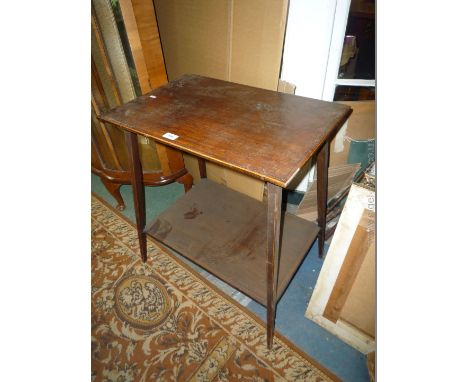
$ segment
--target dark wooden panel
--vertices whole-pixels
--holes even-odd
[[[316,168],[317,166],[317,215],[318,213],[317,221],[320,229],[319,236],[319,246],[318,250],[319,254],[319,258],[323,258],[324,252],[326,224],[327,206],[328,195],[327,197],[328,189],[328,175],[329,153],[329,142],[327,141],[323,146],[317,157]]]
[[[128,151],[130,166],[131,171],[130,171],[133,196],[137,231],[141,255],[143,263],[147,261],[147,251],[146,234],[144,230],[146,223],[145,200],[145,194],[143,182],[143,176],[141,163],[139,153],[137,135],[130,132],[126,132],[126,140]]]
[[[273,340],[277,300],[277,291],[279,268],[280,229],[281,225],[282,188],[267,182],[267,218],[266,235],[267,257],[267,340],[268,348],[271,349]]]
[[[344,105],[286,94],[193,75],[187,75],[102,115],[102,119],[170,146],[283,187],[287,185],[308,159],[316,153],[325,140],[333,137],[351,113],[351,108]],[[174,140],[162,137],[167,133],[176,134],[178,138]]]
[[[266,236],[267,208],[266,204],[255,200],[228,188],[205,179],[201,181],[160,215],[147,229],[148,234],[172,248],[262,304],[267,305],[267,289]],[[277,297],[281,296],[318,233],[317,225],[283,212],[282,239],[279,266]]]

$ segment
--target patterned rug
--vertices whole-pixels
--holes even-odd
[[[150,239],[148,243],[148,260],[146,264],[141,262],[135,228],[128,220],[104,202],[93,195],[92,203],[92,381],[311,381],[330,381],[339,379],[280,335],[276,334],[272,351],[266,347],[266,330],[263,322],[231,298],[205,280],[188,266]]]

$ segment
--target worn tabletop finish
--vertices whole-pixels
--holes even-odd
[[[334,135],[351,113],[348,106],[261,89],[194,75],[186,75],[177,80],[137,98],[102,115],[101,119],[131,131],[148,137],[162,143],[263,180],[284,187],[292,180],[300,168],[317,152],[324,141]],[[173,140],[162,136],[167,133],[175,134],[179,137]]]

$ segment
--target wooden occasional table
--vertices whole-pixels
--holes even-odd
[[[186,75],[104,114],[100,118],[125,130],[129,153],[137,228],[142,260],[146,261],[146,234],[175,250],[250,297],[267,307],[267,347],[272,347],[277,302],[317,236],[319,240],[319,256],[322,257],[325,238],[329,144],[352,111],[348,106],[285,94],[194,75]],[[144,189],[137,139],[137,134],[151,138],[157,142],[194,155],[199,158],[201,181],[160,215],[150,224],[146,225]],[[316,160],[318,191],[318,225],[282,211],[282,189],[290,183],[301,168],[311,157]],[[266,183],[267,200],[260,202],[206,179],[206,160],[262,180]]]

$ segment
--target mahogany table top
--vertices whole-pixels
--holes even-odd
[[[186,75],[180,78],[101,115],[101,119],[133,132],[153,139],[157,142],[164,144],[265,181],[284,187],[292,180],[302,166],[318,151],[325,140],[333,137],[352,112],[350,106],[266,90],[195,75]]]

